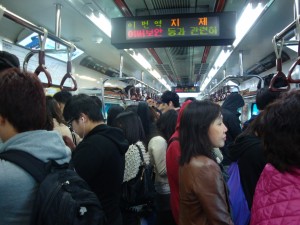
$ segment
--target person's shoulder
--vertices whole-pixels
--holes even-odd
[[[194,168],[206,170],[217,169],[219,168],[218,164],[213,160],[206,156],[201,155],[201,156],[192,157],[189,164],[190,164],[190,166]]]

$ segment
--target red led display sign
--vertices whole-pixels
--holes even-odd
[[[198,86],[175,86],[177,87],[172,87],[172,91],[178,93],[196,93],[200,92],[200,87]]]
[[[115,18],[111,19],[112,25],[111,44],[120,49],[133,48],[173,47],[176,46],[203,46],[208,45],[212,46],[225,45],[231,45],[235,38],[236,13],[232,12],[226,12],[222,13],[204,13],[192,14],[151,16],[137,17]]]
[[[129,40],[135,39],[158,38],[163,38],[176,37],[181,38],[182,36],[189,37],[202,37],[206,38],[208,36],[219,36],[219,18],[217,17],[178,18],[177,18],[176,19],[176,15],[174,18],[153,20],[130,20],[126,21],[126,39]]]

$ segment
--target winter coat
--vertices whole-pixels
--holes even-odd
[[[229,200],[225,183],[219,165],[211,159],[205,156],[191,157],[190,162],[180,166],[179,178],[180,204],[179,225],[220,225],[222,224],[233,225],[230,215],[229,204]]]
[[[264,169],[260,177],[256,187],[251,213],[251,225],[300,225],[300,169],[296,168],[291,172],[281,173],[270,164],[267,164]]]
[[[256,185],[261,174],[266,164],[266,160],[263,151],[263,147],[261,139],[256,136],[252,135],[245,136],[241,136],[237,138],[235,142],[228,147],[229,153],[230,158],[234,161],[238,161],[238,165],[239,169],[241,183],[248,205],[249,209],[251,209]]]
[[[38,185],[35,179],[21,168],[13,163],[4,160],[0,160],[0,225],[29,225],[37,189]],[[71,157],[71,151],[65,144],[60,134],[54,131],[36,130],[34,131],[29,131],[20,133],[14,136],[2,144],[1,147],[0,152],[4,152],[12,150],[12,149],[19,150],[29,153],[41,160],[47,162],[50,160],[55,160],[58,164],[68,163]]]
[[[180,109],[177,120],[176,129],[174,133],[171,137],[169,141],[169,145],[167,149],[166,159],[167,173],[170,188],[171,194],[170,196],[171,208],[173,216],[177,225],[179,222],[179,180],[178,176],[179,172],[179,159],[181,154],[180,149],[179,137],[180,121],[182,115],[185,107],[192,102],[190,101],[186,101],[182,106]]]
[[[125,153],[128,148],[128,142],[125,138],[121,129],[110,127],[104,124],[102,124],[97,126],[88,133],[79,144],[73,152],[72,159],[75,168],[77,172],[89,185],[92,191],[94,191],[98,197],[103,207],[107,220],[107,224],[112,225],[122,225],[122,220],[119,206],[120,202],[125,162]]]

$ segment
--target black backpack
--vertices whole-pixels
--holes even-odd
[[[143,155],[141,150],[139,146],[137,145],[135,146],[138,148],[142,163],[143,164],[139,167],[139,171],[136,177],[128,181],[123,183],[122,188],[122,201],[121,205],[125,208],[129,208],[133,206],[142,205],[151,205],[154,199],[155,194],[154,179],[154,170],[153,165],[145,163]]]
[[[31,225],[101,225],[105,224],[105,218],[103,209],[96,195],[92,192],[87,184],[73,169],[69,168],[68,164],[59,165],[53,160],[45,163],[28,153],[18,150],[10,150],[0,154],[0,158],[11,162],[21,167],[35,178],[40,185],[38,189],[31,220]]]

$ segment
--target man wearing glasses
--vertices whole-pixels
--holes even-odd
[[[121,190],[123,179],[125,163],[125,153],[128,148],[128,142],[125,138],[121,130],[117,128],[113,128],[106,125],[102,114],[97,103],[91,97],[83,94],[73,96],[66,104],[64,110],[64,117],[72,128],[83,139],[72,153],[72,162],[78,174],[88,183],[90,187],[97,195],[104,209],[107,219],[107,224],[112,225],[122,225],[122,219],[120,211],[120,206]]]

